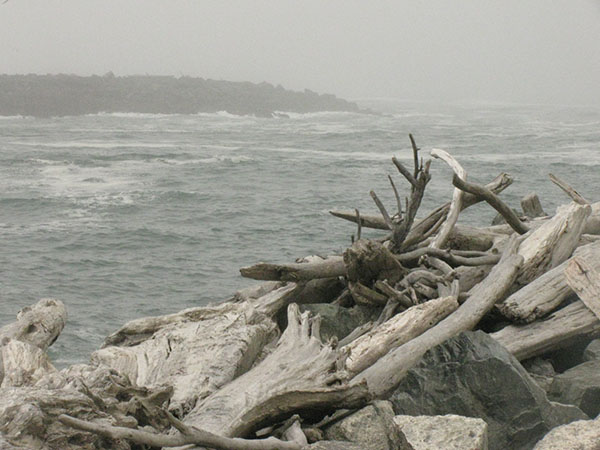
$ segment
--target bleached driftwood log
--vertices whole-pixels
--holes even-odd
[[[547,272],[509,296],[505,301],[498,305],[499,311],[510,320],[529,323],[548,314],[560,306],[566,298],[574,293],[568,283],[565,274],[565,270],[570,261],[577,257],[583,258],[589,262],[595,270],[600,270],[600,242],[595,242],[576,249],[573,257]]]
[[[210,307],[193,308],[170,315],[131,321],[107,339],[108,346],[92,354],[92,363],[106,365],[129,377],[137,385],[152,388],[169,385],[175,389],[169,410],[182,414],[193,409],[196,403],[235,378],[250,369],[265,346],[278,337],[278,329],[272,318],[293,296],[298,286],[291,284],[271,291],[256,299],[249,298],[243,302],[230,302]]]
[[[378,397],[383,397],[387,393],[394,389],[407,372],[419,359],[426,351],[463,331],[472,329],[505,293],[514,282],[523,259],[520,255],[515,254],[518,244],[516,239],[512,238],[499,263],[495,266],[487,277],[470,291],[468,300],[455,311],[436,325],[405,344],[391,351],[381,358],[374,364],[358,374],[352,379],[353,383],[366,381],[372,394]]]
[[[595,257],[591,258],[586,258],[579,255],[570,260],[565,270],[566,281],[587,308],[600,320],[600,273],[595,266],[600,265],[600,258]]]
[[[577,301],[553,313],[543,320],[536,321],[525,325],[509,325],[491,335],[518,359],[523,360],[565,347],[572,343],[574,338],[586,335],[593,335],[600,332],[600,321],[582,302]]]
[[[14,387],[35,385],[40,380],[49,375],[57,372],[55,368],[50,361],[46,353],[38,347],[25,342],[14,340],[10,340],[0,347],[0,388]]]
[[[346,269],[342,256],[331,256],[321,261],[302,263],[280,264],[260,263],[240,269],[241,275],[247,278],[262,280],[295,281],[309,280],[319,278],[330,278],[345,275]]]
[[[53,299],[43,299],[33,305],[23,308],[17,315],[17,320],[5,326],[0,329],[0,387],[10,387],[32,385],[47,375],[57,371],[47,357],[46,350],[57,338],[65,325],[67,317],[66,308],[61,301]]]
[[[455,295],[432,300],[419,305],[412,306],[407,310],[395,316],[348,344],[344,349],[349,352],[346,362],[347,370],[351,375],[355,375],[373,364],[381,357],[393,349],[411,340],[433,326],[452,312],[459,306]]]
[[[345,355],[331,345],[321,343],[319,330],[320,318],[310,319],[308,312],[300,315],[297,305],[293,304],[288,307],[288,326],[281,337],[276,347],[261,363],[196,404],[195,408],[184,418],[185,423],[226,437],[245,436],[251,431],[264,424],[266,420],[273,420],[298,409],[307,410],[334,405],[338,408],[351,408],[365,403],[369,397],[368,390],[365,384],[348,385],[345,381],[346,377],[343,366]]]
[[[571,256],[578,243],[591,210],[589,206],[573,203],[557,207],[556,215],[531,232],[519,248],[519,254],[525,258],[517,281],[518,285],[523,286],[529,283],[550,269],[554,268]]]

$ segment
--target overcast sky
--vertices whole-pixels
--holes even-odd
[[[230,80],[266,81],[296,90],[306,88],[347,98],[391,97],[411,100],[480,101],[600,105],[600,0],[471,0],[383,1],[317,0],[228,1],[224,0],[11,0],[0,6],[0,73],[52,73],[103,74],[112,70],[116,75],[139,74],[187,75]]]

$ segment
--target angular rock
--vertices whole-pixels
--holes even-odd
[[[415,450],[488,450],[487,423],[481,419],[454,415],[434,416],[419,416],[397,415],[394,420]]]
[[[548,400],[544,391],[535,383],[521,364],[498,343],[482,331],[463,333],[428,351],[417,365],[411,369],[390,398],[396,414],[411,415],[435,415],[456,414],[464,416],[481,418],[488,424],[489,442],[490,449],[529,449],[551,429],[563,422],[564,415],[558,413]]]
[[[600,339],[595,339],[588,344],[584,351],[583,357],[585,361],[600,360]]]
[[[360,305],[349,308],[331,304],[311,304],[307,305],[300,305],[300,312],[310,311],[313,316],[321,315],[321,326],[320,331],[322,340],[325,342],[334,336],[339,340],[343,339],[356,328],[369,321],[377,318],[379,311],[375,309]]]
[[[404,435],[394,423],[394,412],[391,403],[387,401],[375,401],[370,405],[366,406],[355,413],[331,425],[324,429],[325,437],[329,440],[348,441],[362,445],[364,449],[375,450],[407,450],[413,448],[408,444]]]
[[[548,393],[549,398],[556,401],[577,406],[590,417],[596,417],[600,412],[600,360],[594,360],[578,365],[555,377]]]
[[[587,450],[600,450],[600,420],[595,420],[581,420],[557,427],[551,431],[540,441],[535,445],[534,450],[564,450],[568,449]]]

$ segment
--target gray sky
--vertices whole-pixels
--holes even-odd
[[[11,0],[0,7],[0,73],[54,73],[103,74],[111,69],[116,75],[139,74],[187,75],[230,80],[267,81],[293,89],[307,88],[348,98],[392,97],[412,100],[485,101],[528,103],[589,104],[600,105],[600,0],[471,0],[384,1],[318,0],[227,1],[223,0]]]

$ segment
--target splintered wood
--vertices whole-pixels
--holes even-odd
[[[568,284],[578,296],[588,309],[600,320],[600,272],[595,269],[594,264],[587,260],[581,257],[574,257],[568,264],[565,270],[566,279]]]

